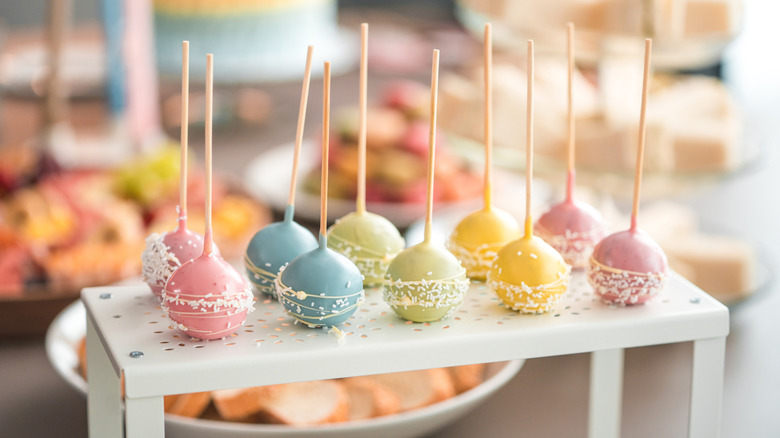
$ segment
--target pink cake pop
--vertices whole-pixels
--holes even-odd
[[[175,327],[195,338],[206,340],[223,338],[235,332],[244,322],[253,305],[253,296],[249,282],[235,269],[213,250],[212,228],[211,224],[212,142],[213,55],[208,53],[206,71],[206,122],[205,149],[206,173],[205,236],[202,255],[185,263],[171,275],[162,292],[162,309],[169,317]]]
[[[599,212],[588,204],[575,201],[573,195],[575,180],[574,152],[575,146],[572,78],[573,78],[574,57],[573,52],[574,26],[571,22],[567,24],[568,74],[568,165],[566,199],[552,207],[540,217],[535,226],[535,233],[556,249],[563,257],[566,262],[574,268],[582,268],[586,267],[594,247],[606,234],[605,224]]]
[[[596,294],[606,302],[621,305],[643,304],[658,294],[665,286],[668,268],[666,256],[660,246],[645,233],[638,229],[637,220],[641,183],[646,127],[645,117],[649,83],[649,69],[652,40],[646,39],[645,52],[642,101],[641,105],[639,145],[635,173],[631,226],[629,230],[615,233],[602,240],[594,249],[589,265],[588,279]]]
[[[182,96],[181,133],[180,195],[180,202],[177,208],[178,216],[178,225],[175,230],[162,233],[151,233],[146,240],[146,245],[142,255],[142,278],[150,287],[153,293],[159,297],[168,279],[174,271],[184,263],[198,256],[203,250],[203,237],[198,233],[188,230],[186,206],[187,198],[187,160],[188,138],[188,105],[189,83],[189,41],[182,41]]]

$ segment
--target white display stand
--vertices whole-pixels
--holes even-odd
[[[146,286],[107,287],[83,289],[82,298],[87,311],[88,397],[89,437],[151,438],[164,436],[163,395],[450,366],[592,352],[588,435],[593,438],[619,437],[623,367],[623,349],[651,345],[694,341],[689,431],[690,438],[711,438],[719,436],[724,369],[725,339],[729,331],[729,316],[727,308],[682,278],[674,274],[662,295],[647,305],[623,308],[604,305],[594,296],[582,273],[576,273],[568,290],[554,312],[542,315],[521,315],[502,306],[484,284],[473,284],[460,308],[444,321],[423,324],[401,321],[383,301],[381,290],[367,290],[367,301],[341,329],[342,334],[304,327],[285,315],[279,302],[261,299],[247,319],[247,325],[223,340],[200,341],[170,327],[157,301]],[[124,375],[124,424],[119,376]]]

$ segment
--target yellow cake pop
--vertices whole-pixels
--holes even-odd
[[[540,238],[533,235],[533,222],[530,211],[533,168],[533,41],[528,41],[528,85],[527,126],[526,177],[526,206],[525,233],[523,237],[510,243],[500,250],[487,275],[488,285],[508,308],[525,313],[543,313],[552,310],[567,288],[571,270],[562,257],[556,250]]]
[[[484,50],[485,100],[484,115],[485,151],[484,192],[484,207],[480,210],[473,212],[460,221],[451,234],[447,242],[447,247],[461,262],[470,278],[476,280],[485,280],[487,273],[499,250],[508,243],[520,237],[520,227],[515,218],[505,211],[493,207],[492,202],[492,52],[491,24],[485,24]]]

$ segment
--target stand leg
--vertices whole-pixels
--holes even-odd
[[[123,431],[121,407],[120,381],[97,334],[94,324],[89,314],[87,320],[87,380],[89,384],[89,389],[87,397],[88,415],[88,433],[91,438],[119,438],[123,436]]]
[[[156,397],[132,398],[125,398],[126,414],[126,424],[127,438],[164,438],[164,405],[162,396]]]
[[[620,434],[621,406],[622,402],[623,363],[624,355],[623,349],[614,349],[610,350],[596,351],[591,354],[590,383],[589,416],[588,436],[592,438],[618,438]]]
[[[721,415],[724,377],[725,347],[725,337],[694,341],[693,365],[689,425],[689,438],[715,438],[720,436]]]

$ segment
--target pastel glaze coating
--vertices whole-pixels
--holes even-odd
[[[346,257],[328,248],[326,236],[320,235],[318,247],[299,256],[282,268],[276,280],[277,297],[289,316],[311,327],[330,327],[343,323],[354,313],[364,300],[362,275],[356,266]]]
[[[603,301],[620,305],[631,305],[642,304],[656,296],[664,289],[668,275],[668,262],[665,254],[658,244],[646,233],[638,229],[632,229],[615,233],[602,240],[594,249],[589,265],[588,279],[595,292]]]
[[[405,243],[397,228],[386,218],[369,212],[352,212],[335,222],[328,231],[328,246],[351,260],[358,268],[364,277],[363,282],[365,287],[374,287],[382,284],[388,267],[392,260],[404,249]]]
[[[524,313],[543,313],[551,311],[567,288],[570,277],[571,268],[554,248],[538,237],[526,234],[525,236],[512,242],[499,251],[498,255],[489,272],[487,280],[488,285],[508,308]]]
[[[162,234],[152,233],[146,238],[146,245],[142,255],[142,278],[149,286],[154,294],[159,297],[166,283],[173,272],[185,263],[199,256],[203,251],[203,236],[186,228],[183,222],[180,218],[178,227],[174,230]]]
[[[539,218],[534,228],[534,232],[559,252],[567,263],[576,269],[586,267],[596,244],[606,236],[606,225],[600,213],[589,204],[572,201],[564,201],[553,206]]]
[[[485,280],[488,272],[500,249],[510,242],[521,236],[521,229],[516,219],[508,213],[502,210],[494,208],[487,208],[471,213],[459,222],[447,241],[447,247],[460,261],[466,270],[468,277],[474,280]]]
[[[172,274],[162,292],[162,308],[176,328],[195,338],[206,340],[223,338],[237,331],[244,323],[253,305],[253,296],[250,285],[240,273],[217,254],[213,253],[209,255],[204,254],[184,264]]]
[[[468,289],[469,283],[465,270],[455,256],[444,248],[424,242],[404,250],[391,262],[386,275],[384,289],[384,299],[400,318],[416,322],[436,321],[445,318],[461,304],[465,293]]]
[[[270,224],[257,232],[249,242],[244,259],[245,266],[248,277],[257,291],[272,297],[276,297],[276,290],[275,281],[280,269],[299,255],[314,250],[317,246],[317,240],[311,232],[297,223],[293,220],[294,208],[291,204],[285,208],[284,220]]]

